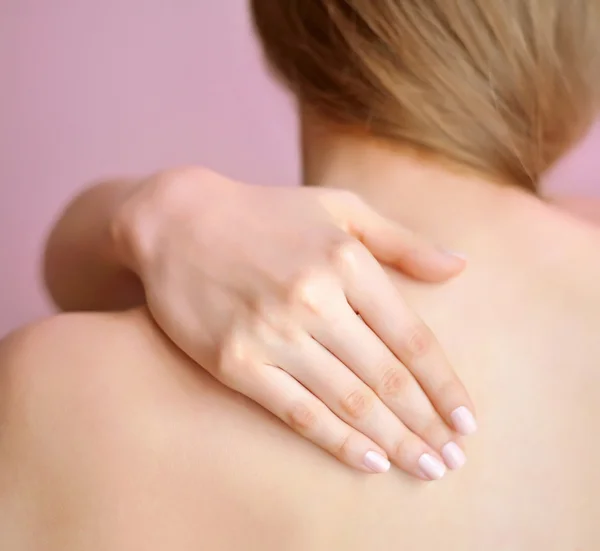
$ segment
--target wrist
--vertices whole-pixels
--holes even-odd
[[[198,167],[191,167],[160,172],[150,177],[131,184],[114,210],[110,222],[110,248],[120,264],[132,271],[143,280],[144,273],[158,252],[158,244],[171,224],[182,220],[181,213],[194,209],[193,216],[198,220],[209,220],[211,212],[219,211],[219,205],[230,203],[232,196],[245,188],[246,184],[235,182],[206,169]]]

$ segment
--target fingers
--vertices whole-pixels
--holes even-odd
[[[407,472],[423,479],[437,479],[444,475],[445,467],[458,468],[466,461],[452,426],[464,434],[474,430],[473,408],[467,394],[431,333],[409,309],[381,267],[364,246],[350,239],[343,249],[334,270],[314,270],[297,282],[285,308],[267,302],[258,306],[248,320],[242,320],[245,344],[251,343],[252,348],[232,355],[238,368],[221,370],[220,380],[272,412],[302,435],[349,465],[364,471],[384,472],[390,460]]]
[[[416,279],[429,282],[440,282],[445,281],[461,272],[465,266],[465,259],[460,255],[442,250],[398,224],[382,216],[357,197],[351,194],[339,195],[339,200],[337,216],[341,226],[351,235],[364,244],[376,259],[395,268]]]
[[[237,390],[250,398],[275,415],[295,431],[349,466],[367,473],[385,473],[390,469],[390,463],[384,450],[367,437],[348,425],[328,409],[326,405],[287,373],[277,367],[265,365],[252,366],[252,376],[244,377],[242,384]]]
[[[389,468],[387,457],[405,471],[424,480],[437,479],[443,475],[445,468],[435,451],[409,430],[356,375],[304,331],[282,330],[277,318],[262,314],[253,319],[252,324],[245,324],[246,329],[226,346],[221,369],[217,376],[224,384],[249,397],[284,421],[302,435],[346,463],[362,471],[383,472]],[[266,358],[281,368],[266,365]]]
[[[387,348],[359,317],[354,316],[348,323],[338,324],[332,329],[325,328],[318,336],[319,340],[336,352],[341,361],[357,375],[378,397],[395,418],[430,447],[434,452],[444,458],[448,467],[454,469],[460,468],[466,460],[458,444],[458,437],[440,416],[412,374]],[[396,429],[391,423],[380,423],[381,429],[390,432]],[[381,439],[369,434],[377,442],[381,444],[388,450]],[[358,425],[353,425],[362,430]]]
[[[384,447],[395,464],[395,459],[390,449],[390,440],[407,431],[415,433],[409,444],[413,447],[412,464],[414,469],[422,453],[443,457],[448,467],[454,469],[460,468],[466,459],[457,441],[457,436],[440,416],[419,384],[411,373],[361,319],[355,313],[345,300],[343,305],[330,303],[322,309],[320,317],[310,327],[311,333],[318,342],[335,354],[338,366],[328,361],[327,375],[335,374],[337,392],[343,391],[343,396],[351,396],[353,401],[362,404],[369,403],[369,412],[358,419],[345,419],[353,426]],[[331,404],[332,393],[323,392],[322,385],[324,362],[313,353],[310,360],[318,366],[316,375],[320,380],[306,379],[306,373],[291,373],[330,406],[334,412],[339,413]],[[308,364],[301,368],[310,375],[312,365]],[[352,382],[347,378],[353,375],[363,384]],[[298,362],[286,357],[286,365],[293,365]],[[410,465],[402,464],[401,468],[411,472]]]
[[[410,371],[433,405],[448,425],[461,434],[470,434],[476,430],[473,405],[464,386],[452,368],[431,330],[412,312],[377,261],[361,247],[354,247],[351,253],[352,257],[343,267],[347,298],[352,307],[360,314],[364,321],[402,364]],[[390,361],[385,352],[370,350],[383,366],[389,365]],[[353,339],[345,339],[351,346]],[[353,354],[360,354],[360,350],[355,350]],[[372,342],[371,338],[362,342]]]
[[[353,427],[372,440],[381,445],[392,462],[407,473],[420,478],[430,480],[440,478],[444,475],[445,468],[438,454],[425,442],[411,431],[407,427],[382,401],[378,395],[337,358],[317,342],[307,335],[294,347],[289,347],[280,350],[278,360],[284,369],[325,404],[334,413],[347,424]],[[439,420],[440,425],[444,426],[443,422]]]

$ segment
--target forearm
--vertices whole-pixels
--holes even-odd
[[[110,230],[113,214],[139,183],[133,180],[116,180],[99,184],[85,190],[69,204],[52,230],[46,245],[44,264],[44,275],[47,288],[55,304],[62,310],[117,310],[129,308],[144,303],[143,287],[137,276],[127,268],[117,254]]]

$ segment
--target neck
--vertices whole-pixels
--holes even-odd
[[[473,247],[481,230],[489,231],[505,223],[507,214],[514,212],[516,204],[529,211],[541,205],[538,200],[511,186],[494,182],[474,173],[439,162],[405,149],[400,149],[370,138],[332,132],[304,118],[303,125],[304,185],[347,189],[358,193],[382,213],[399,220],[408,227],[448,247],[457,247],[464,252]]]

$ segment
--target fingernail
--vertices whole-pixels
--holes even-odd
[[[457,444],[453,442],[449,442],[442,448],[442,452],[441,454],[446,464],[449,468],[453,470],[460,469],[466,462],[466,457],[463,451]]]
[[[446,472],[446,468],[443,463],[434,457],[429,454],[423,454],[419,459],[418,464],[422,471],[426,476],[432,480],[438,480],[442,478]]]
[[[466,406],[460,406],[451,413],[451,418],[455,428],[461,435],[470,435],[477,431],[477,424],[475,418]]]
[[[462,260],[465,261],[467,260],[467,256],[465,254],[454,251],[452,251],[444,250],[445,254],[450,255],[448,256],[453,256]]]
[[[380,454],[374,451],[370,451],[365,454],[364,461],[364,465],[371,470],[377,473],[384,473],[389,471],[391,466],[390,461]]]

